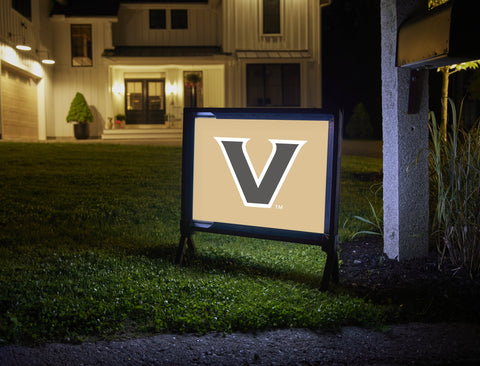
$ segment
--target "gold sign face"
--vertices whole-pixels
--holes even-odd
[[[196,221],[215,222],[318,233],[325,233],[325,223],[329,121],[325,120],[314,121],[223,119],[196,117],[195,122],[193,196],[192,218]]]

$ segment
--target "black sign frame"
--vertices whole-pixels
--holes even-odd
[[[339,203],[342,133],[343,117],[340,111],[336,116],[319,109],[290,108],[286,109],[275,108],[184,108],[182,159],[182,184],[180,229],[181,237],[176,256],[176,262],[181,265],[185,254],[186,247],[195,250],[192,234],[197,231],[290,242],[321,246],[328,256],[320,289],[328,289],[330,280],[337,282],[339,277],[337,249],[338,245],[338,225]],[[224,119],[234,119],[291,120],[312,121],[329,120],[325,212],[325,233],[317,233],[261,227],[219,222],[207,223],[193,219],[193,200],[195,125],[196,117],[206,117]]]

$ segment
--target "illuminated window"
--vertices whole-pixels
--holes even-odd
[[[171,28],[174,29],[188,29],[188,15],[187,10],[171,10]]]
[[[262,18],[263,22],[262,21],[263,27],[263,34],[281,34],[281,0],[263,0]]]
[[[93,66],[92,49],[92,27],[90,24],[86,25],[72,24],[71,27],[71,46],[72,62],[72,66],[76,67],[89,66]]]
[[[12,0],[12,8],[14,9],[28,19],[31,20],[31,0]]]
[[[247,106],[300,106],[300,64],[295,64],[247,64]]]
[[[166,29],[166,11],[163,9],[151,9],[149,12],[149,19],[150,29]]]

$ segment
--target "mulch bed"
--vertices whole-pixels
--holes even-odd
[[[438,255],[432,251],[427,258],[402,261],[390,260],[383,252],[383,242],[380,237],[372,236],[340,244],[340,259],[342,263],[340,269],[340,286],[352,294],[370,300],[375,303],[380,304],[401,306],[398,321],[425,321],[429,322],[444,321],[463,321],[480,323],[480,279],[472,280],[464,270],[456,268],[447,262],[439,270],[438,261]]]

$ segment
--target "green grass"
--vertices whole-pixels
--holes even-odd
[[[111,145],[103,144],[31,144],[1,142],[0,149],[0,337],[2,342],[65,341],[132,336],[162,332],[242,331],[292,327],[333,328],[346,324],[377,325],[384,319],[385,309],[347,295],[322,293],[317,290],[321,280],[325,257],[319,247],[200,233],[194,236],[198,251],[196,258],[189,257],[184,268],[172,264],[179,238],[181,163],[181,148],[175,147]],[[379,181],[377,174],[381,168],[381,160],[345,156],[343,160],[340,221],[343,240],[364,227],[352,216],[369,216],[368,197],[373,198],[370,186]]]

